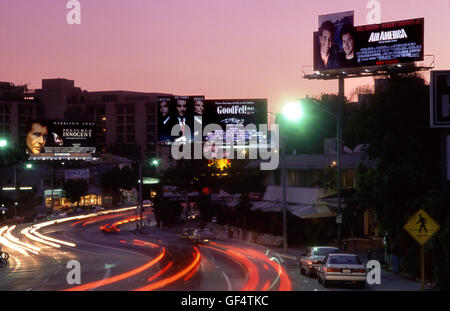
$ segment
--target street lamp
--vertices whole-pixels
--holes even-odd
[[[8,142],[6,139],[2,138],[0,140],[0,148],[3,148],[7,146]]]
[[[286,184],[285,161],[285,157],[286,153],[285,151],[286,147],[285,138],[281,129],[282,125],[280,125],[280,133],[281,149],[282,153],[281,162],[282,175],[281,177],[282,181],[283,197],[283,206],[282,210],[283,218],[283,249],[284,253],[288,253],[287,228],[287,213],[286,190]],[[299,101],[287,103],[283,108],[283,115],[288,121],[292,122],[296,122],[300,120],[303,116],[303,111]],[[275,114],[268,112],[273,115]]]
[[[335,114],[325,109],[321,108],[317,106],[314,107],[336,118],[336,136],[337,136],[336,140],[336,144],[337,160],[332,162],[332,167],[336,166],[337,170],[337,182],[338,210],[338,214],[336,219],[338,232],[338,248],[340,249],[342,248],[341,227],[342,222],[341,189],[341,182],[340,178],[341,172],[341,141],[342,131],[341,127],[342,111],[342,100],[340,97],[339,101],[338,112],[339,113]]]

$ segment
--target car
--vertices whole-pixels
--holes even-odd
[[[313,247],[308,247],[307,252],[302,255],[299,262],[300,273],[303,275],[307,274],[310,278],[316,275],[317,269],[320,263],[328,254],[335,253],[341,253],[340,249],[335,247],[321,246],[317,246]]]
[[[178,236],[179,239],[193,240],[194,238],[194,232],[198,229],[194,228],[185,228]]]
[[[107,224],[105,225],[100,227],[101,231],[104,233],[116,233],[120,232],[120,228],[119,230],[114,224]]]
[[[193,212],[189,214],[187,218],[189,219],[187,220],[194,220],[198,219],[200,215],[199,214],[198,212]]]
[[[358,255],[353,254],[335,253],[326,256],[319,266],[317,272],[318,278],[318,282],[323,284],[324,288],[328,286],[330,282],[342,282],[355,284],[359,284],[361,288],[365,287],[367,276],[367,272],[366,268],[363,264]]]
[[[213,233],[211,231],[203,229],[197,229],[194,233],[194,243],[197,244],[208,244],[210,241],[215,239],[215,237]]]

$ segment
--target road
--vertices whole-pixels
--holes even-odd
[[[296,259],[279,257],[274,251],[265,247],[234,240],[216,240],[204,245],[195,245],[191,242],[177,238],[182,227],[161,229],[154,226],[147,226],[144,233],[135,233],[137,218],[135,210],[126,210],[115,214],[99,215],[42,226],[33,232],[27,224],[12,228],[4,228],[0,230],[0,241],[4,250],[11,254],[8,266],[0,270],[0,290],[19,291],[59,291],[63,290],[84,291],[129,291],[133,290],[142,291],[156,290],[173,291],[239,291],[243,290],[258,291],[291,291],[360,290],[346,286],[340,286],[325,288],[314,279],[300,275]],[[74,278],[74,267],[67,264],[75,259],[80,265],[80,284],[69,284]],[[152,223],[152,212],[148,211],[144,216],[148,222]],[[100,228],[117,228],[117,232],[106,232]],[[19,243],[22,249],[11,249]],[[373,290],[369,285],[365,290]]]

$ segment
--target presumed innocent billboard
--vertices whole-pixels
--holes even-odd
[[[90,158],[96,150],[95,137],[95,123],[91,122],[75,121],[36,120],[28,123],[26,131],[26,150],[31,160],[42,159],[62,159],[66,158],[83,159]]]

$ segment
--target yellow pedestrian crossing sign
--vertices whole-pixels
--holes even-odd
[[[419,209],[409,220],[403,227],[416,241],[422,245],[424,244],[439,230],[440,226],[423,210]]]

